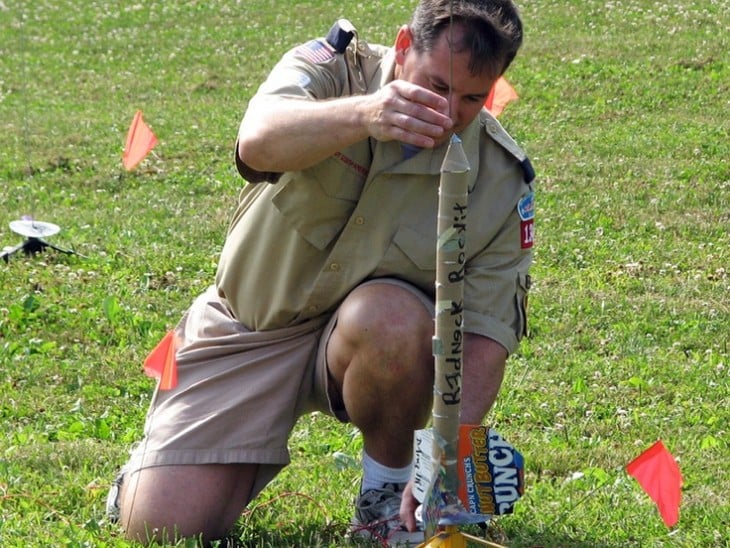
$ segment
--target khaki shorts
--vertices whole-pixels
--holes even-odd
[[[155,392],[146,420],[144,438],[133,450],[125,470],[129,473],[146,467],[218,463],[259,463],[259,470],[252,496],[256,496],[290,460],[287,444],[289,435],[300,415],[318,410],[347,422],[347,415],[335,390],[332,398],[328,397],[328,371],[326,363],[326,345],[336,324],[337,314],[317,318],[296,326],[270,331],[252,332],[233,318],[226,304],[212,286],[196,300],[175,329],[181,343],[177,351],[179,385],[172,390]],[[416,294],[432,313],[434,305],[427,296],[411,285],[396,279],[377,279],[365,283],[389,283],[401,286]]]

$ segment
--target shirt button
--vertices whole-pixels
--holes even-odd
[[[358,225],[364,225],[365,221],[365,219],[361,216],[359,216],[355,218],[355,224]]]
[[[340,270],[340,264],[338,263],[331,263],[329,269],[330,267],[330,271],[337,272],[341,271]]]
[[[318,307],[315,305],[309,305],[307,309],[310,313],[314,313],[318,311]]]
[[[496,134],[498,130],[498,125],[493,122],[489,122],[487,125],[487,131],[491,134]]]

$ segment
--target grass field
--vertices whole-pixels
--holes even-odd
[[[521,96],[500,119],[528,151],[538,172],[537,248],[530,305],[531,336],[511,359],[503,391],[487,421],[525,455],[527,489],[514,514],[493,521],[490,537],[508,546],[730,546],[730,380],[730,235],[730,4],[725,0],[654,1],[538,0],[522,2],[526,45],[507,77]],[[347,16],[370,42],[390,43],[415,2],[287,2],[271,0],[139,3],[5,0],[0,5],[0,246],[20,243],[7,224],[25,214],[63,227],[51,242],[84,255],[46,254],[0,262],[0,546],[126,546],[118,530],[103,519],[106,488],[140,432],[154,383],[141,373],[141,360],[210,282],[241,184],[232,162],[232,145],[245,104],[275,61],[291,45],[324,34],[336,17]],[[355,431],[319,414],[302,420],[291,440],[292,464],[244,514],[233,536],[241,546],[342,546],[357,484],[360,441]],[[624,470],[625,464],[660,438],[678,460],[685,482],[678,526],[667,530],[650,499]],[[133,172],[124,171],[120,159],[128,125],[138,108],[161,141],[153,153]]]

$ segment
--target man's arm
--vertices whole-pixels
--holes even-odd
[[[466,333],[464,346],[462,388],[462,397],[460,423],[465,424],[480,424],[496,400],[504,375],[505,365],[508,355],[504,347],[495,341],[483,336]]]
[[[429,90],[402,80],[396,80],[372,94],[352,96],[321,101],[287,97],[259,96],[253,98],[242,121],[239,132],[238,156],[248,167],[260,172],[280,172],[304,169],[313,165],[352,144],[370,137],[383,141],[395,140],[425,148],[434,146],[435,141],[453,126],[448,114],[448,104],[445,98]]]

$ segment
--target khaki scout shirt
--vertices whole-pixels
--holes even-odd
[[[283,173],[275,183],[248,184],[244,188],[221,255],[216,281],[220,295],[226,298],[236,318],[251,329],[266,330],[298,323],[333,311],[351,290],[367,278],[394,277],[410,282],[432,297],[435,291],[437,216],[440,169],[446,148],[424,149],[405,161],[399,142],[380,142],[371,138],[343,149],[329,158],[305,170]],[[523,237],[524,222],[517,208],[532,210],[531,191],[518,161],[525,156],[493,117],[485,109],[460,137],[470,163],[466,245],[467,255],[464,295],[464,331],[491,337],[512,353],[526,329],[525,305],[531,259],[531,236]],[[389,49],[354,39],[343,54],[336,53],[323,39],[305,44],[284,55],[257,93],[317,100],[348,95],[372,93],[393,79],[394,53]],[[239,171],[251,181],[253,172],[242,164],[236,155]]]

